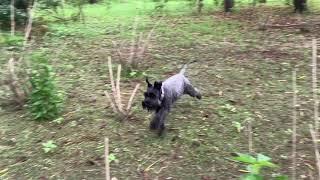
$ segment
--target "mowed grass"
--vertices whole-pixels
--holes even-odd
[[[84,10],[86,19],[85,23],[77,22],[61,23],[53,22],[47,17],[49,29],[47,36],[34,47],[48,48],[51,62],[58,76],[59,87],[65,91],[68,97],[63,115],[63,123],[30,121],[28,113],[24,110],[16,110],[13,106],[5,105],[0,108],[0,128],[1,139],[0,148],[0,177],[4,179],[35,179],[39,178],[60,179],[104,179],[104,137],[110,138],[110,151],[118,160],[111,163],[111,174],[119,179],[237,179],[242,173],[238,170],[245,168],[240,164],[230,161],[231,153],[237,152],[248,153],[248,134],[247,129],[248,121],[252,121],[254,152],[269,155],[280,168],[265,174],[278,173],[289,174],[291,166],[291,133],[292,97],[291,76],[294,66],[298,67],[299,102],[302,106],[299,110],[298,139],[299,168],[298,176],[307,176],[310,170],[315,175],[315,163],[304,163],[314,161],[312,146],[308,132],[308,124],[312,123],[311,78],[309,65],[311,60],[310,47],[306,45],[310,42],[309,38],[295,31],[270,31],[267,39],[265,33],[239,20],[224,19],[217,15],[191,16],[192,12],[186,4],[180,12],[175,12],[178,2],[170,1],[151,41],[149,49],[139,68],[154,80],[164,79],[178,71],[182,64],[195,60],[188,68],[187,74],[192,82],[203,94],[203,99],[199,101],[187,96],[178,101],[169,116],[167,124],[168,132],[162,139],[148,129],[151,114],[142,110],[140,103],[144,86],[139,92],[133,107],[133,117],[124,122],[119,122],[103,94],[104,90],[109,89],[107,65],[107,57],[112,56],[115,64],[119,61],[112,42],[130,41],[135,17],[140,18],[137,33],[147,33],[160,18],[152,10],[155,4],[148,2],[131,1],[122,3],[115,3],[108,7],[104,4],[85,6]],[[121,87],[125,90],[132,90],[137,82],[144,84],[144,77],[123,77]],[[47,154],[42,151],[42,143],[52,140],[59,146],[54,152]],[[67,7],[66,15],[72,14],[75,10]]]

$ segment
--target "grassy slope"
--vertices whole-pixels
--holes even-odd
[[[0,174],[3,179],[36,179],[42,177],[53,179],[103,179],[103,137],[109,137],[111,142],[110,149],[120,161],[111,163],[112,175],[120,179],[165,178],[171,177],[175,179],[198,179],[202,178],[221,179],[236,179],[240,174],[241,165],[228,160],[231,152],[248,152],[247,136],[245,130],[239,131],[232,125],[237,122],[246,127],[245,119],[253,118],[254,150],[272,157],[282,168],[278,171],[289,174],[291,147],[290,141],[291,115],[291,72],[293,65],[299,65],[299,98],[300,102],[298,147],[299,157],[299,176],[308,174],[308,165],[313,166],[313,155],[307,127],[311,121],[310,80],[310,48],[303,45],[308,42],[309,38],[292,30],[285,31],[277,30],[266,32],[256,31],[252,24],[241,22],[236,18],[239,14],[230,19],[218,13],[201,17],[176,15],[163,18],[152,41],[152,46],[141,66],[142,70],[152,77],[163,79],[176,72],[180,65],[189,60],[198,60],[190,66],[188,72],[191,80],[203,93],[203,100],[198,101],[186,96],[178,102],[169,117],[168,126],[169,131],[166,137],[160,138],[148,130],[148,123],[151,116],[142,110],[139,103],[142,97],[140,92],[134,107],[134,117],[128,121],[119,124],[102,94],[106,88],[107,74],[106,58],[110,55],[117,59],[111,41],[129,40],[132,22],[136,14],[142,21],[138,31],[148,30],[158,18],[147,16],[152,4],[123,3],[112,5],[110,10],[101,5],[89,6],[85,8],[87,23],[58,24],[54,23],[49,24],[50,33],[39,46],[49,48],[51,61],[57,72],[60,85],[68,94],[63,124],[30,121],[24,110],[17,111],[8,106],[0,108],[0,132],[1,136],[0,151],[0,170],[7,170]],[[41,143],[54,139],[59,148],[52,154],[43,153]],[[133,89],[135,82],[143,82],[143,78],[124,78],[122,89]],[[142,173],[142,169],[159,160],[148,172]],[[171,12],[176,7],[173,3],[167,11]],[[1,63],[6,59],[1,56]]]

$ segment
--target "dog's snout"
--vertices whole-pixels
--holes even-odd
[[[142,102],[142,106],[144,110],[146,108],[146,104],[143,100]]]

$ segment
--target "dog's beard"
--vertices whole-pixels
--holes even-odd
[[[149,111],[155,111],[161,107],[161,101],[159,100],[158,99],[156,103],[147,103],[143,101],[142,104],[143,109],[147,109]]]

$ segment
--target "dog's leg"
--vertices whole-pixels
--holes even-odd
[[[165,130],[165,120],[168,114],[169,110],[163,107],[164,108],[162,108],[158,111],[156,113],[154,118],[150,124],[150,128],[151,128],[151,124],[152,125],[154,129],[159,129],[159,134],[157,135],[161,136],[162,135],[164,130]]]
[[[187,94],[191,96],[192,97],[196,97],[197,99],[201,99],[202,97],[200,92],[190,84],[186,84],[185,87],[184,92],[185,90],[185,94]]]
[[[159,122],[154,116],[153,121],[152,119],[149,126],[150,130],[156,130],[158,126]]]

